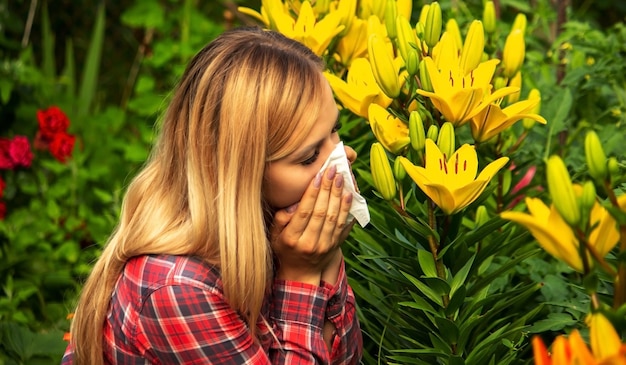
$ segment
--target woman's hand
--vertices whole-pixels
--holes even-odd
[[[319,285],[324,271],[331,262],[335,266],[342,261],[336,256],[341,254],[339,246],[348,235],[352,225],[346,222],[352,201],[352,195],[348,193],[343,193],[343,176],[336,173],[336,168],[331,166],[313,180],[305,192],[301,200],[297,205],[275,212],[274,221],[270,231],[270,238],[273,250],[279,262],[276,277],[280,279],[290,280]]]

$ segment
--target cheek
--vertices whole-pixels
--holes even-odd
[[[300,201],[307,188],[315,176],[317,170],[302,169],[291,167],[292,168],[280,169],[282,168],[271,169],[266,178],[266,182],[263,190],[265,198],[272,207],[279,209],[285,208]]]

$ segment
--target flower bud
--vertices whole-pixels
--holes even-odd
[[[425,146],[425,133],[423,121],[418,111],[412,111],[409,116],[409,132],[410,142],[411,146],[414,150],[419,152],[424,150]]]
[[[425,26],[426,25],[426,21],[430,6],[430,4],[424,4],[421,9],[419,17],[418,23],[422,24],[422,26]]]
[[[433,91],[433,88],[431,83],[429,74],[427,70],[426,65],[423,59],[422,59],[419,64],[419,77],[421,84],[421,89],[431,92]]]
[[[521,69],[525,56],[525,46],[524,33],[518,29],[514,29],[507,37],[504,45],[502,61],[503,69],[503,75],[508,78],[512,77]]]
[[[446,160],[450,158],[453,154],[456,149],[454,125],[449,122],[444,122],[439,131],[437,140],[437,144],[441,152],[443,153]]]
[[[504,78],[500,77],[496,77],[493,82],[494,90],[498,90],[507,86],[507,82]]]
[[[582,187],[582,193],[578,201],[580,206],[581,212],[581,216],[586,220],[589,216],[590,212],[596,201],[596,192],[595,185],[590,181],[586,181]]]
[[[512,181],[512,171],[510,169],[506,169],[501,172],[502,177],[502,181],[501,186],[503,196],[504,195],[508,194],[509,191],[511,187]]]
[[[396,0],[387,0],[386,3],[384,22],[388,35],[390,39],[395,39],[397,35],[396,19],[397,17],[397,9]]]
[[[419,41],[416,34],[409,21],[402,17],[398,16],[396,20],[396,28],[397,26],[396,35],[396,44],[400,55],[406,64],[408,61],[408,53],[410,49],[414,49],[414,47],[418,47]]]
[[[610,176],[614,179],[620,176],[620,169],[619,164],[616,158],[614,157],[609,157],[608,159],[607,166]]]
[[[414,76],[419,73],[419,62],[420,64],[419,56],[416,49],[412,48],[410,48],[407,53],[407,59],[405,63],[406,70],[411,77]]]
[[[483,13],[483,21],[484,29],[487,34],[493,34],[496,29],[496,14],[495,7],[493,1],[489,0],[485,2]]]
[[[521,31],[523,35],[524,34],[526,29],[527,21],[526,15],[523,13],[518,13],[514,21],[512,28],[512,30],[517,29]]]
[[[569,173],[562,159],[557,155],[553,155],[548,159],[547,166],[547,181],[549,192],[552,198],[552,202],[555,207],[565,222],[572,226],[576,226],[579,224],[581,217],[580,211],[574,191]]]
[[[397,182],[402,182],[406,176],[406,171],[402,165],[401,165],[399,157],[394,159],[393,172],[394,176]]]
[[[371,65],[372,71],[377,82],[382,91],[389,97],[393,99],[399,95],[401,89],[398,75],[398,71],[391,54],[389,53],[384,41],[380,37],[378,34],[374,33],[369,36],[368,43],[368,52]]]
[[[600,140],[595,131],[590,131],[586,134],[584,147],[585,149],[585,156],[590,176],[599,181],[604,181],[607,177],[608,172],[607,163],[607,159]]]
[[[384,199],[390,201],[395,198],[396,190],[396,185],[391,167],[385,150],[381,144],[377,142],[374,142],[371,147],[370,154],[370,165],[372,176],[374,186]]]
[[[435,1],[430,4],[424,25],[424,39],[429,48],[432,49],[439,41],[441,35],[442,27],[442,14],[441,9],[439,3]]]
[[[482,22],[478,20],[474,20],[471,24],[466,37],[461,53],[460,64],[460,68],[464,75],[475,69],[482,61],[485,42]]]
[[[459,27],[457,22],[455,18],[451,18],[447,21],[446,26],[446,32],[450,36],[451,36],[455,43],[458,50],[461,50],[463,46],[463,42]]]
[[[433,141],[437,141],[439,130],[437,126],[438,125],[432,124],[429,128],[426,135],[427,138],[433,140]]]
[[[528,100],[534,99],[538,99],[539,100],[537,104],[529,111],[529,114],[538,114],[540,113],[541,105],[541,95],[540,91],[536,88],[532,88],[534,89],[531,89],[528,96]],[[522,121],[524,129],[528,130],[532,129],[532,128],[536,122],[534,119],[528,118],[524,118]]]
[[[475,228],[477,228],[481,226],[486,223],[489,219],[488,213],[486,208],[484,205],[480,205],[477,209],[476,211],[475,220]]]

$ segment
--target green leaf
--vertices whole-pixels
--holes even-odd
[[[49,200],[47,204],[47,210],[46,208],[47,214],[48,216],[55,221],[59,219],[61,212],[61,211],[58,204],[53,200]]]
[[[442,296],[426,285],[411,275],[403,271],[400,271],[420,292],[437,304],[441,307],[443,307],[443,303]]]
[[[0,100],[2,104],[7,104],[10,98],[12,90],[13,90],[13,81],[6,78],[2,78],[1,80],[0,78]]]
[[[434,259],[430,252],[422,249],[418,249],[418,260],[420,267],[424,273],[425,276],[430,277],[437,277],[437,272]]]
[[[79,117],[83,117],[87,115],[89,111],[92,107],[96,91],[98,87],[97,83],[103,45],[104,44],[105,18],[105,9],[104,2],[101,2],[97,10],[94,27],[87,54],[80,85],[77,108]]]
[[[450,285],[450,295],[453,296],[458,288],[464,285],[475,258],[475,255],[472,255],[470,259],[466,263],[454,276]]]
[[[54,79],[56,75],[55,71],[56,65],[55,67],[54,42],[55,44],[54,35],[50,23],[49,10],[48,12],[47,2],[44,2],[42,6],[42,49],[43,47],[42,56],[42,69],[43,73],[47,78]]]
[[[461,285],[454,293],[451,297],[448,306],[445,310],[446,315],[451,316],[462,306],[465,301],[466,297],[466,289],[465,285]]]
[[[559,331],[571,326],[575,325],[578,321],[572,317],[569,313],[550,313],[547,319],[540,320],[536,322],[528,328],[528,332],[533,333],[540,333],[548,331]]]
[[[459,329],[456,324],[452,321],[446,318],[440,317],[435,317],[436,323],[442,338],[446,341],[451,344],[456,344],[458,340],[459,334]]]
[[[131,27],[144,28],[159,28],[164,24],[165,12],[158,1],[152,0],[134,1],[134,5],[124,12],[121,17],[121,22]]]

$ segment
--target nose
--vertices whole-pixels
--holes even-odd
[[[356,160],[357,156],[357,154],[355,150],[348,146],[344,145],[344,149],[348,160],[351,164],[352,163]]]

